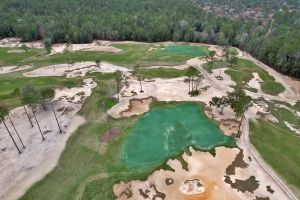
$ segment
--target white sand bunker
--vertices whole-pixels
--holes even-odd
[[[180,191],[185,194],[187,195],[191,195],[200,194],[204,192],[205,190],[205,188],[202,182],[198,179],[194,179],[192,180],[188,180],[184,181],[180,187]]]
[[[21,39],[17,38],[5,38],[1,40],[0,41],[0,47],[5,47],[12,48],[16,47],[14,48],[21,47],[23,45],[24,45],[30,48],[41,49],[45,48],[44,47],[44,43],[42,41],[26,42],[21,42]]]
[[[112,46],[111,47],[111,43],[107,41],[94,41],[94,42],[86,44],[71,44],[69,47],[69,51],[73,52],[78,51],[95,51],[108,52],[117,53],[122,51],[123,50]],[[51,55],[56,54],[62,53],[66,50],[67,44],[63,43],[64,44],[54,44],[52,47]]]
[[[254,72],[256,73],[253,73],[253,78],[248,82],[248,86],[251,88],[257,89],[256,90],[260,93],[262,93],[261,84],[263,81],[260,77],[258,73]]]
[[[24,66],[7,66],[0,68],[0,74],[5,74],[14,72],[28,69],[32,67],[33,66],[26,65]]]
[[[74,65],[64,64],[53,65],[42,67],[37,69],[23,74],[24,76],[31,77],[52,76],[66,76],[67,78],[71,78],[75,77],[84,76],[88,73],[98,72],[105,73],[110,73],[114,72],[118,70],[125,72],[129,72],[130,70],[124,67],[122,67],[105,62],[101,62],[99,67],[97,66],[95,62],[80,62],[76,63],[72,64]]]
[[[114,118],[118,118],[122,117],[121,113],[128,109],[130,99],[142,99],[147,98],[151,96],[155,98],[159,101],[200,101],[205,102],[207,105],[213,96],[221,96],[226,95],[226,93],[233,90],[229,85],[223,84],[222,90],[219,89],[212,86],[208,80],[203,80],[203,81],[198,88],[202,88],[201,94],[197,96],[191,97],[188,93],[189,88],[188,84],[184,81],[186,77],[179,77],[181,78],[163,79],[158,78],[151,81],[143,81],[142,85],[144,92],[140,94],[140,83],[136,79],[130,78],[126,81],[126,85],[122,88],[122,92],[123,96],[120,97],[120,102],[109,110],[109,114]],[[133,93],[137,95],[132,96]],[[232,114],[233,118],[234,116],[233,112]]]
[[[36,123],[32,115],[31,109],[27,108],[34,126],[32,128],[22,107],[14,109],[9,113],[15,125],[26,148],[23,149],[10,122],[6,120],[8,127],[22,152],[21,154],[18,153],[3,125],[4,124],[0,124],[0,183],[1,187],[0,194],[0,199],[10,200],[19,198],[33,183],[43,178],[48,172],[54,168],[58,160],[68,138],[78,127],[84,123],[84,118],[76,115],[85,99],[92,94],[92,90],[97,84],[91,79],[84,79],[84,86],[69,89],[65,88],[56,90],[56,92],[53,104],[57,115],[60,126],[64,133],[60,132],[50,105],[48,103],[46,112],[39,108],[36,114],[38,121],[45,139],[43,142]]]

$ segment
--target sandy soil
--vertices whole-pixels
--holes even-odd
[[[234,135],[234,134],[238,133],[239,126],[239,122],[237,120],[229,119],[223,119],[225,120],[221,120],[220,125],[219,124],[220,129],[225,135],[230,136]]]
[[[77,62],[79,63],[75,63],[72,65],[64,64],[52,65],[39,68],[29,72],[24,73],[23,75],[29,77],[53,76],[66,76],[67,78],[71,78],[80,76],[84,76],[88,73],[96,72],[109,73],[116,72],[114,71],[119,70],[124,72],[128,72],[130,71],[128,68],[122,67],[105,62],[101,62],[99,67],[97,67],[95,62]]]
[[[140,115],[146,112],[150,109],[150,104],[153,102],[154,98],[152,97],[147,97],[149,98],[139,99],[130,99],[129,104],[129,106],[127,110],[121,112],[121,116],[124,117],[129,117],[137,115]]]
[[[211,200],[228,199],[232,200],[237,199],[248,199],[249,194],[245,194],[236,190],[231,188],[224,180],[224,176],[226,175],[226,168],[234,161],[236,156],[240,150],[236,148],[231,149],[223,147],[218,147],[216,150],[216,155],[214,158],[209,152],[204,152],[196,151],[191,148],[192,156],[183,153],[183,158],[187,163],[188,170],[185,170],[178,160],[170,160],[166,163],[175,171],[156,170],[150,175],[148,177],[146,181],[133,180],[127,183],[121,182],[114,185],[113,190],[118,199],[119,200],[126,200],[137,199],[141,200],[146,199],[184,200]],[[194,193],[191,187],[188,192],[183,189],[183,185],[190,180],[195,180],[199,181],[203,184],[204,190]],[[132,196],[128,198],[126,196],[126,192],[128,195],[131,191]],[[165,198],[158,198],[159,196]],[[155,194],[157,198],[154,198]]]
[[[11,48],[22,47],[20,46],[25,45],[30,48],[43,49],[44,47],[44,45],[42,41],[28,42],[23,43],[19,38],[5,38],[1,40],[0,41],[0,47],[7,47]]]
[[[111,42],[107,41],[94,41],[94,42],[86,44],[71,44],[69,48],[69,49],[71,52],[80,51],[95,51],[108,52],[117,53],[122,51],[123,50],[112,46],[111,47]],[[65,43],[60,43],[62,44],[56,44],[52,46],[51,55],[56,54],[63,53],[65,50],[67,46]]]
[[[248,82],[248,86],[257,90],[258,93],[262,93],[261,85],[260,83],[264,81],[260,78],[260,77],[258,73],[253,73],[253,78]]]
[[[92,79],[85,79],[83,87],[71,88],[72,89],[65,88],[56,90],[56,92],[53,104],[55,108],[60,126],[63,130],[64,133],[60,133],[50,106],[49,104],[46,112],[39,108],[36,115],[44,136],[46,140],[42,141],[37,125],[32,116],[31,110],[27,108],[34,123],[34,128],[31,127],[25,114],[23,107],[16,108],[11,111],[10,115],[26,147],[25,149],[22,148],[11,125],[7,119],[6,122],[15,139],[22,152],[20,155],[18,153],[14,146],[3,125],[0,126],[0,145],[1,149],[0,154],[0,183],[1,187],[0,194],[0,199],[10,200],[19,198],[32,184],[41,179],[50,171],[54,168],[57,163],[61,153],[69,136],[85,121],[82,117],[75,115],[80,109],[83,102],[91,93],[96,84]]]
[[[26,65],[24,66],[8,66],[2,67],[2,71],[0,68],[0,74],[5,74],[14,72],[23,70],[31,68],[33,66]]]

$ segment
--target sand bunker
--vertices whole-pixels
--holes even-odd
[[[80,125],[84,123],[84,118],[74,115],[79,111],[84,100],[91,95],[92,90],[97,84],[91,79],[85,79],[83,87],[57,89],[56,92],[53,104],[56,111],[59,123],[64,133],[60,133],[54,117],[54,115],[49,104],[47,105],[48,109],[44,111],[40,108],[37,112],[37,118],[43,133],[46,140],[42,141],[37,125],[32,117],[31,109],[27,108],[27,109],[34,123],[34,127],[31,126],[22,107],[11,110],[10,115],[26,147],[25,149],[21,148],[20,142],[16,140],[23,154],[19,154],[15,148],[2,123],[0,126],[0,145],[1,149],[0,154],[0,183],[1,187],[0,194],[0,199],[5,197],[6,200],[12,199],[16,199],[22,195],[32,184],[45,176],[50,170],[54,168],[56,164],[68,138]],[[17,138],[9,121],[5,120],[14,137]]]
[[[257,89],[256,90],[260,93],[262,93],[261,84],[263,81],[260,77],[258,73],[254,72],[256,73],[253,73],[253,78],[248,82],[248,86],[251,88]]]
[[[72,65],[64,64],[52,65],[44,67],[39,68],[29,72],[24,73],[23,75],[29,77],[53,76],[66,76],[66,78],[71,78],[80,76],[84,76],[88,73],[98,72],[105,73],[110,73],[114,72],[118,70],[125,72],[129,72],[130,70],[124,67],[122,67],[105,62],[101,62],[99,67],[97,66],[95,62],[77,62],[79,63],[75,63]]]
[[[147,97],[149,98],[139,99],[131,99],[129,102],[129,108],[126,110],[121,112],[122,117],[129,117],[137,115],[140,115],[148,111],[151,103],[153,102],[154,98],[152,97]]]
[[[43,49],[44,47],[44,43],[42,41],[26,42],[21,42],[21,39],[17,38],[5,38],[1,40],[0,41],[0,47],[6,47],[11,48],[22,47],[20,46],[24,45],[30,48]]]
[[[150,199],[169,200],[217,200],[224,199],[228,200],[243,199],[247,200],[261,197],[280,200],[288,198],[276,187],[270,179],[265,179],[264,175],[256,170],[256,166],[252,167],[253,162],[249,161],[245,162],[245,157],[240,149],[236,148],[216,147],[214,156],[208,152],[197,151],[190,147],[190,154],[183,153],[182,160],[172,159],[168,160],[167,165],[173,170],[167,170],[159,169],[153,172],[145,181],[135,180],[128,182],[122,182],[118,183],[113,186],[113,191],[118,200],[133,200],[137,199],[142,200]],[[275,191],[272,193],[268,192],[268,187]]]
[[[198,152],[192,149],[191,148],[192,156],[189,156],[183,153],[183,159],[187,164],[188,170],[183,169],[182,163],[178,160],[170,160],[166,163],[175,171],[159,170],[155,171],[144,181],[135,180],[128,183],[121,182],[113,186],[113,190],[118,200],[149,199],[171,200],[216,199],[228,199],[232,200],[236,199],[240,199],[236,193],[224,182],[223,177],[225,175],[226,167],[234,161],[235,157],[239,150],[237,149],[229,149],[222,147],[216,148],[216,155],[214,158],[209,152]],[[126,196],[124,193],[125,189],[131,191],[131,197]],[[166,180],[172,180],[171,184],[166,184]]]
[[[0,69],[0,74],[5,74],[14,72],[23,70],[31,68],[32,66],[27,65],[25,66],[6,66],[1,68],[3,69]]]
[[[123,50],[112,46],[111,45],[110,47],[111,43],[107,41],[94,41],[94,42],[86,44],[71,44],[69,47],[69,51],[73,52],[78,51],[95,51],[108,52],[117,53],[122,51]],[[51,55],[56,54],[63,53],[66,49],[67,46],[64,42],[63,44],[54,44],[52,47]]]

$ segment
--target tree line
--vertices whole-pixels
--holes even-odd
[[[43,40],[47,46],[59,42],[88,43],[95,39],[116,40],[129,40],[155,42],[170,40],[174,41],[201,42],[229,46],[235,46],[247,51],[265,63],[273,67],[280,72],[300,78],[300,39],[299,35],[300,29],[300,11],[284,9],[274,13],[272,20],[266,24],[261,21],[254,20],[230,19],[217,16],[213,13],[209,13],[199,8],[197,4],[189,0],[154,0],[150,1],[142,0],[90,0],[86,1],[76,0],[71,1],[65,0],[22,0],[1,0],[0,5],[0,38],[9,37],[20,37],[24,41]]]

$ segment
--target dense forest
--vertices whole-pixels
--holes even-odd
[[[231,1],[219,0],[210,1],[204,0],[99,0],[0,0],[0,38],[11,37],[20,37],[23,41],[44,40],[47,45],[60,42],[87,43],[94,39],[117,40],[131,40],[153,42],[170,40],[175,41],[198,42],[236,46],[249,52],[259,59],[285,74],[300,77],[300,10],[298,1],[269,0],[262,4],[258,4],[260,0],[235,0],[233,4]],[[261,13],[256,15],[250,13]]]

